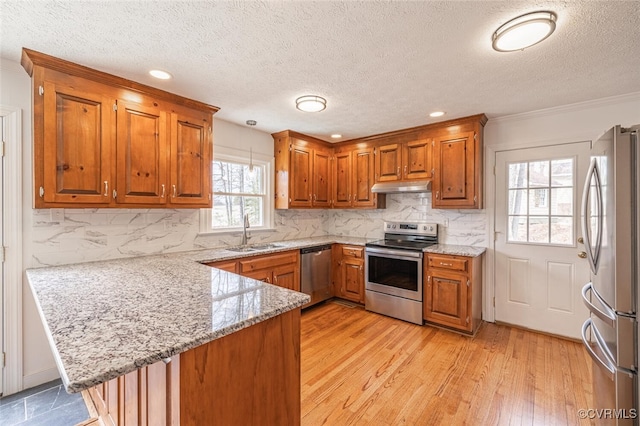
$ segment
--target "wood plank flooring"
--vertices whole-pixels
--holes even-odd
[[[591,389],[591,360],[579,343],[502,325],[484,323],[474,338],[427,326],[419,326],[366,311],[360,307],[349,307],[333,301],[303,311],[301,329],[302,397],[302,425],[562,425],[592,424],[587,420],[580,420],[577,413],[580,408],[593,408]]]

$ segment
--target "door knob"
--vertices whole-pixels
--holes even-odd
[[[578,253],[578,257],[580,258],[584,258],[583,259],[587,257],[587,256],[586,252],[582,251]]]
[[[577,242],[583,244],[584,242],[584,241],[583,237],[579,237],[577,240]]]

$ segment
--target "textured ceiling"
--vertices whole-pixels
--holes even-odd
[[[243,125],[247,119],[258,120],[256,128],[268,132],[291,129],[327,140],[331,133],[342,133],[345,140],[484,112],[490,118],[640,91],[640,1],[423,1],[419,2],[283,1],[25,1],[0,0],[0,56],[19,62],[22,46],[212,104],[221,108],[216,117]],[[551,10],[558,15],[556,32],[544,42],[521,52],[499,53],[491,49],[491,34],[504,22],[529,11]],[[294,109],[295,98],[307,94],[318,94],[328,99],[327,109],[319,113],[304,113]],[[173,73],[174,79],[166,83],[148,77],[147,70],[158,67]],[[448,112],[444,118],[432,119],[427,114],[437,109]]]

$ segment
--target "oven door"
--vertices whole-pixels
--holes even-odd
[[[366,291],[372,291],[422,302],[423,298],[423,288],[422,284],[423,274],[423,253],[418,251],[397,250],[373,247],[366,247],[365,268],[365,285]]]

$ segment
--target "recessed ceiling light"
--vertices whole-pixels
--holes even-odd
[[[431,113],[430,112],[430,117],[440,117],[446,114],[442,111],[436,111]]]
[[[340,134],[333,134],[332,133],[331,138],[337,139],[342,138],[342,135]]]
[[[302,111],[307,112],[320,112],[326,108],[326,99],[319,96],[313,95],[306,95],[300,97],[296,99],[296,108]]]
[[[557,17],[555,13],[546,11],[527,13],[526,14],[513,19],[498,28],[494,33],[492,46],[496,51],[507,52],[521,50],[534,45],[544,40],[552,34],[555,30]]]
[[[172,75],[169,73],[165,71],[154,69],[149,71],[149,74],[154,77],[159,79],[166,80],[171,79]]]

